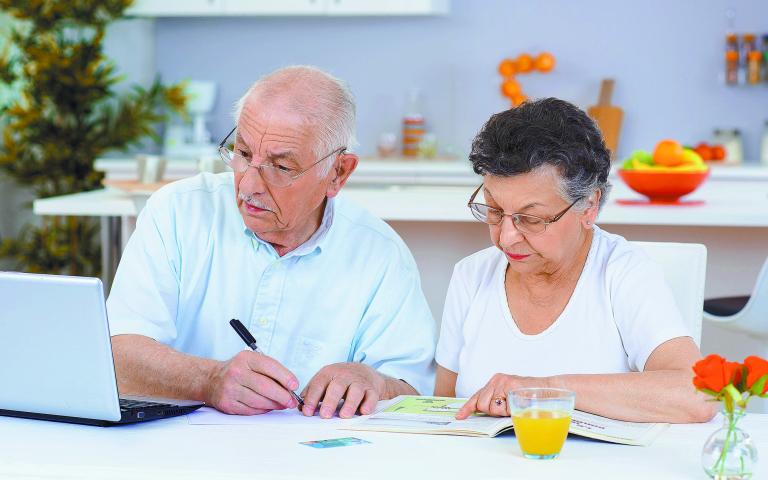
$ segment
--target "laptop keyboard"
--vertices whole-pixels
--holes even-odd
[[[166,403],[143,401],[139,401],[127,399],[120,398],[119,401],[121,411],[125,411],[130,409],[153,408],[172,407],[172,405]]]

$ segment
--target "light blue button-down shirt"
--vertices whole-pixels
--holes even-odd
[[[229,324],[230,319],[239,318],[253,334],[261,350],[281,362],[297,376],[302,387],[325,365],[340,362],[364,362],[386,375],[403,379],[424,395],[433,392],[435,325],[420,286],[419,274],[411,254],[397,234],[382,221],[341,196],[327,202],[321,226],[307,242],[280,258],[273,247],[247,229],[236,206],[232,173],[203,174],[168,185],[153,195],[143,210],[121,260],[107,303],[111,335],[134,334],[146,335],[177,350],[197,356],[220,360],[229,359],[245,346]]]

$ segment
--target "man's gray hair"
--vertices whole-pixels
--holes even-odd
[[[313,129],[314,135],[313,151],[317,160],[343,147],[350,151],[356,146],[355,129],[356,115],[354,97],[345,82],[321,70],[311,66],[289,66],[277,70],[258,79],[235,104],[234,109],[235,122],[239,122],[244,105],[252,94],[258,93],[259,97],[266,100],[279,97],[287,101],[291,110],[303,116]],[[317,170],[321,179],[327,175],[338,155],[331,155],[326,162],[322,163]]]

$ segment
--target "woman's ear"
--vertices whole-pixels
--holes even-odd
[[[589,205],[584,211],[582,218],[582,224],[585,229],[591,229],[594,224],[596,220],[599,209],[601,194],[601,190],[597,190],[589,197]]]

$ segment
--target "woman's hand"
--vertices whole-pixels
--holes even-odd
[[[497,373],[488,381],[486,385],[472,396],[457,413],[456,418],[460,420],[465,419],[475,412],[485,413],[494,416],[507,416],[510,414],[507,402],[507,392],[521,388],[525,388],[548,387],[548,379],[543,377],[524,377]]]

